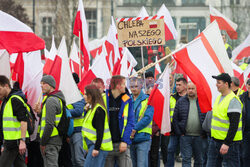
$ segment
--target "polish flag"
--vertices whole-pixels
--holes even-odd
[[[69,104],[70,104],[74,103],[82,99],[82,97],[73,78],[70,68],[69,64],[69,60],[67,52],[67,48],[66,43],[64,35],[63,37],[60,44],[58,49],[58,53],[54,60],[53,67],[52,67],[50,72],[49,75],[51,75],[55,78],[56,82],[56,89],[62,91],[65,97],[67,106]]]
[[[57,49],[56,48],[54,38],[54,34],[52,37],[52,41],[51,48],[49,54],[46,50],[45,53],[45,63],[43,68],[43,72],[44,74],[48,74],[51,70],[53,63],[57,53]]]
[[[170,14],[170,13],[164,4],[163,4],[159,10],[158,9],[157,15],[160,16],[164,16],[165,30],[165,39],[166,41],[174,39],[177,39],[177,35],[178,35],[177,31],[174,25],[174,23]]]
[[[4,12],[0,11],[0,45],[7,50],[9,54],[21,52],[27,52],[44,49],[45,48],[45,44],[44,40],[34,34],[31,28],[26,25],[12,16]]]
[[[106,41],[107,37],[105,35],[103,38],[99,39],[95,39],[89,42],[90,53],[93,58],[94,58],[98,55],[100,55],[103,49],[103,46],[102,46],[105,41]]]
[[[232,68],[233,68],[234,76],[239,78],[243,72],[243,71],[240,67],[235,64],[236,63],[231,62]]]
[[[113,71],[114,69],[115,64],[118,62],[119,65],[118,59],[119,60],[121,60],[121,57],[118,44],[117,31],[115,23],[113,17],[111,17],[111,25],[110,25],[107,37],[107,39],[104,44],[105,46],[104,52],[105,50],[106,52],[106,54],[104,53],[106,56],[106,61],[108,65],[110,71]]]
[[[240,60],[245,57],[250,57],[250,33],[246,39],[245,39],[243,43],[242,43],[238,46],[232,51],[232,59],[234,62],[235,58],[236,60]]]
[[[70,66],[72,73],[77,73],[79,77],[79,69],[80,63],[80,59],[78,55],[78,49],[76,44],[74,40],[73,41],[72,48],[70,54],[70,58],[69,63],[70,61]]]
[[[81,92],[85,92],[84,91],[85,86],[89,85],[93,79],[97,78],[101,78],[104,82],[105,86],[108,87],[109,83],[109,81],[111,77],[109,70],[109,69],[106,63],[103,63],[107,60],[105,60],[105,56],[102,54],[96,57],[94,62],[89,71],[85,73],[82,79],[78,85],[78,86],[81,91]]]
[[[81,59],[81,67],[84,67],[84,71],[88,71],[90,63],[90,55],[88,39],[88,27],[85,15],[85,13],[82,0],[79,0],[78,9],[76,16],[74,25],[73,34],[79,37],[80,39],[80,48],[82,52],[83,53],[79,55],[83,56],[79,59]],[[79,35],[80,33],[80,37]]]
[[[168,66],[167,66],[164,71],[161,75],[157,81],[155,86],[151,92],[148,102],[148,105],[150,105],[154,107],[154,114],[153,119],[154,121],[161,130],[161,134],[167,135],[166,134],[171,131],[170,114],[169,108],[170,104],[169,103],[170,95],[169,74],[170,70]]]
[[[4,75],[8,78],[10,78],[11,74],[10,67],[10,60],[8,52],[6,50],[2,49],[1,51],[0,49],[0,75]]]
[[[237,28],[237,24],[233,22],[213,7],[211,5],[209,6],[210,10],[210,20],[211,24],[215,19],[218,22],[220,30],[225,30],[231,39],[236,39],[238,38],[236,30]]]
[[[162,73],[161,70],[159,63],[158,62],[155,66],[155,73],[154,74],[155,76],[154,77],[156,81],[158,74],[161,74]],[[155,59],[156,63],[158,60],[156,55]]]
[[[244,83],[243,89],[243,90],[247,91],[245,84],[244,84],[250,77],[250,65],[248,65],[248,66],[245,70],[240,76],[239,78],[240,82],[240,89]]]

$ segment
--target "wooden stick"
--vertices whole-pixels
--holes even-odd
[[[43,93],[41,92],[37,101],[36,104],[40,104],[40,103]]]
[[[245,78],[244,81],[240,89],[237,93],[237,96],[239,96],[240,92],[241,92],[245,84]]]

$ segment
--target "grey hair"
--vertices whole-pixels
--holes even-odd
[[[236,77],[231,77],[231,79],[235,86],[239,87],[240,86],[240,82],[238,78]]]

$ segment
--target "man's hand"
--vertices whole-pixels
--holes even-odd
[[[123,142],[121,142],[119,146],[119,149],[120,153],[125,152],[127,149],[127,143]]]
[[[45,150],[46,146],[44,146],[40,145],[40,148],[42,155],[45,155]]]
[[[25,154],[26,150],[26,143],[22,140],[20,140],[19,147],[19,151],[20,155],[21,155]]]
[[[136,131],[136,130],[133,129],[131,133],[131,134],[130,138],[133,139],[135,135]]]
[[[4,147],[2,145],[1,152],[5,151],[4,150]]]
[[[98,156],[99,152],[99,151],[94,149],[92,152],[92,156],[94,157]]]
[[[34,111],[38,114],[42,113],[41,112],[41,107],[39,103],[36,103],[34,109]]]
[[[156,136],[160,136],[160,132],[158,130],[155,135]]]
[[[220,154],[225,155],[223,154],[227,154],[229,148],[230,147],[225,144],[222,144],[221,148],[220,149]]]

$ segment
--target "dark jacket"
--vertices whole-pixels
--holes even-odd
[[[188,98],[187,95],[182,97],[181,97],[177,102],[175,107],[173,119],[173,125],[175,130],[175,134],[178,135],[185,135],[186,131],[186,126],[188,118],[189,110],[190,103]],[[198,102],[198,98],[196,102],[199,115],[200,122],[201,126],[205,118],[206,113],[201,113],[201,111]]]
[[[247,117],[246,112],[247,112],[246,109],[246,104],[245,104],[247,100],[248,96],[248,91],[244,92],[241,96],[240,94],[240,99],[243,105],[242,116],[242,130],[244,131],[246,123],[246,115]]]

